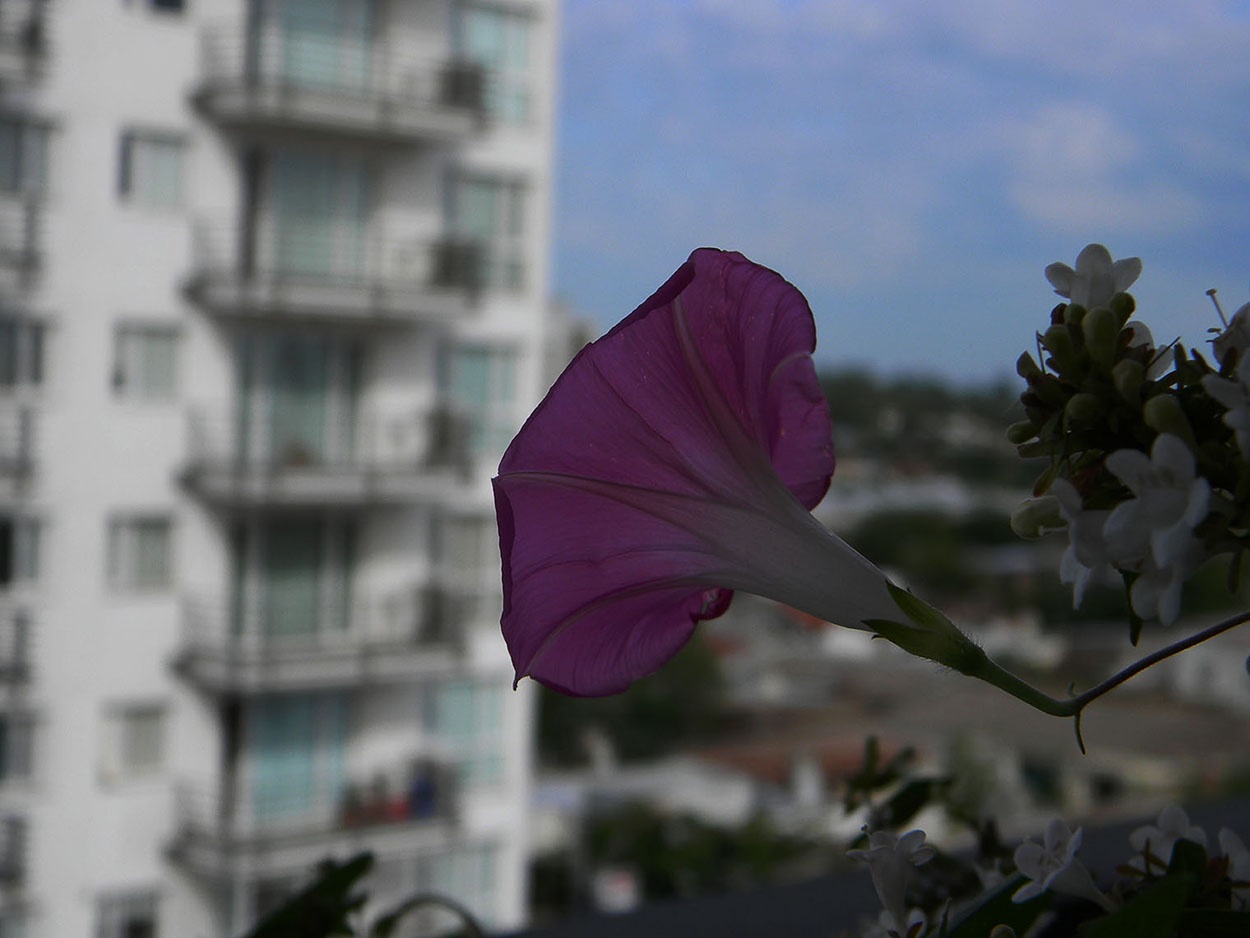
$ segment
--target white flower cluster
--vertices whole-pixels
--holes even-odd
[[[1080,898],[1099,906],[1105,913],[1113,913],[1126,901],[1122,883],[1108,893],[1099,888],[1090,872],[1077,857],[1082,841],[1082,829],[1071,830],[1061,818],[1050,820],[1039,843],[1028,838],[1013,852],[1015,871],[1028,880],[1013,893],[1013,902],[1022,904],[1046,893]],[[922,830],[914,830],[900,837],[884,830],[871,833],[869,849],[848,851],[848,855],[868,866],[884,910],[861,934],[863,938],[916,938],[930,933],[924,911],[906,906],[905,892],[917,873],[916,868],[935,855]],[[1133,829],[1128,839],[1136,855],[1120,872],[1136,870],[1136,880],[1167,875],[1175,845],[1185,839],[1208,851],[1208,836],[1202,828],[1191,824],[1185,810],[1175,805],[1164,808],[1154,823]],[[1250,849],[1230,828],[1222,828],[1217,836],[1218,850],[1207,854],[1213,860],[1221,860],[1231,886],[1233,911],[1250,912]],[[986,894],[1001,887],[1001,875],[982,885]]]
[[[921,830],[913,830],[900,837],[888,831],[878,830],[869,834],[869,845],[867,850],[856,849],[848,851],[847,856],[866,865],[869,869],[875,890],[884,908],[878,921],[874,926],[875,933],[883,938],[907,938],[921,931],[925,924],[925,917],[920,910],[907,908],[906,893],[916,867],[929,861],[935,854],[934,848],[925,843],[925,833]]]
[[[1195,474],[1195,459],[1187,444],[1174,434],[1162,433],[1156,439],[1149,457],[1137,450],[1121,449],[1108,455],[1105,465],[1134,495],[1111,510],[1086,510],[1076,489],[1067,479],[1056,479],[1051,489],[1069,531],[1069,545],[1061,564],[1061,579],[1074,587],[1074,605],[1079,605],[1091,575],[1113,568],[1137,573],[1131,592],[1132,609],[1141,617],[1171,624],[1178,617],[1182,584],[1208,556],[1202,541],[1194,535],[1194,529],[1207,515],[1210,502],[1210,483]]]

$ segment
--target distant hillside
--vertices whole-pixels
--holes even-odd
[[[1023,498],[1041,469],[1040,463],[1022,461],[1004,435],[1009,424],[1023,417],[1019,401],[1020,389],[1004,383],[984,388],[958,388],[934,379],[885,379],[862,370],[824,372],[820,378],[833,419],[835,447],[840,458],[852,457],[882,461],[898,471],[913,475],[950,475],[968,483],[1018,489]]]

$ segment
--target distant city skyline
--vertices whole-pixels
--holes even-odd
[[[921,373],[979,382],[1008,376],[1057,300],[1041,272],[1053,260],[1071,262],[1086,243],[1100,240],[1117,256],[1142,256],[1145,271],[1133,291],[1156,339],[1199,346],[1218,319],[1204,291],[1217,286],[1227,313],[1250,299],[1250,129],[1242,111],[1250,93],[1250,7],[1235,2],[1048,4],[971,0],[955,3],[783,0],[641,0],[625,5],[568,0],[563,9],[556,186],[555,287],[563,302],[605,327],[631,311],[701,243],[736,249],[779,271],[803,290],[816,312],[821,366],[865,365],[887,374]]]

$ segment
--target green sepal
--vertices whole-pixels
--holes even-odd
[[[891,597],[911,622],[911,624],[882,619],[868,619],[864,623],[877,634],[911,654],[943,664],[962,673],[972,674],[984,658],[984,653],[943,614],[908,591],[886,582]]]

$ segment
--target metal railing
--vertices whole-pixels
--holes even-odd
[[[34,469],[35,415],[31,408],[21,408],[16,410],[0,409],[0,476],[21,477],[28,475]]]
[[[40,204],[37,199],[5,194],[0,194],[0,266],[26,274],[40,264],[39,237],[39,226],[41,215]]]
[[[478,119],[484,118],[488,73],[479,65],[461,61],[435,61],[412,54],[410,44],[271,25],[241,29],[232,24],[214,24],[207,28],[202,39],[204,89],[210,92],[220,89],[269,90],[318,93],[378,105],[388,114],[406,111],[458,111]]]
[[[206,408],[195,408],[188,413],[188,461],[190,470],[260,471],[270,474],[308,472],[347,473],[355,472],[418,473],[436,469],[464,467],[468,460],[469,427],[467,419],[448,407],[442,406],[403,417],[365,415],[351,419],[326,415],[310,419],[302,415],[226,413]]]
[[[23,605],[6,603],[0,606],[0,682],[21,682],[30,679],[32,667],[32,648],[33,626],[30,611]]]
[[[467,239],[393,236],[364,228],[357,221],[264,217],[251,228],[243,224],[202,220],[193,229],[193,279],[362,289],[376,292],[453,291],[472,295],[495,283],[510,284],[520,280],[520,260],[515,258],[506,267],[507,277],[493,273],[498,264],[481,244]]]
[[[439,587],[421,586],[347,599],[341,589],[305,602],[291,602],[268,596],[265,583],[256,587],[257,602],[233,602],[194,596],[184,599],[183,639],[186,649],[217,652],[238,659],[262,661],[288,656],[343,655],[463,648],[463,633],[457,620],[448,615],[447,599]]]
[[[237,847],[273,838],[315,837],[374,826],[453,823],[458,815],[458,784],[455,766],[419,753],[395,770],[376,773],[359,779],[317,774],[269,779],[242,785],[234,796],[211,784],[183,782],[175,787],[175,810],[183,836],[197,836],[218,842],[222,847]]]

